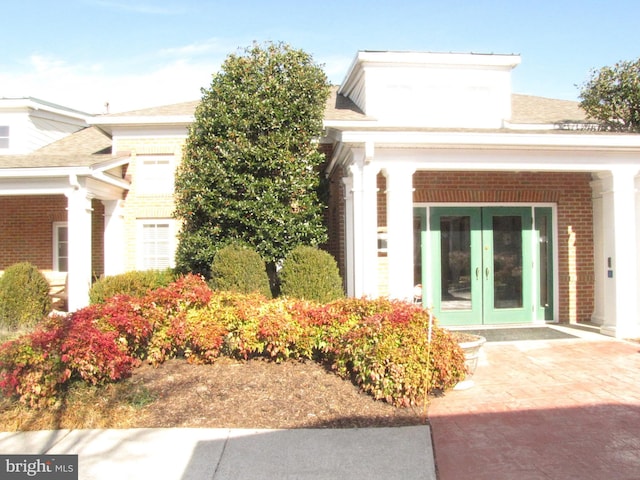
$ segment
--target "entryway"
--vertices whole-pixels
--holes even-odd
[[[442,325],[472,325],[516,323],[531,323],[537,320],[551,320],[553,315],[553,294],[552,209],[548,207],[518,206],[468,206],[460,207],[439,206],[415,208],[416,227],[419,232],[420,252],[416,252],[420,264],[418,281],[423,287],[423,297]]]

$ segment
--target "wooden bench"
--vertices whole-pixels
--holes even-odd
[[[54,301],[65,301],[66,303],[67,298],[68,276],[67,272],[61,272],[50,270],[40,270],[45,277],[49,284],[50,288],[49,294]],[[4,275],[4,270],[0,270],[0,276]]]
[[[52,299],[54,306],[60,305],[64,307],[68,298],[67,292],[68,282],[68,276],[67,272],[61,272],[50,270],[41,270],[41,271],[47,280],[50,286],[49,294]]]

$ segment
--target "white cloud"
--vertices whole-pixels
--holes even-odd
[[[185,13],[185,9],[175,5],[165,6],[154,5],[147,2],[146,3],[134,2],[130,0],[128,2],[124,2],[107,0],[94,0],[91,2],[98,6],[105,7],[110,9],[136,13],[156,15],[172,15]]]
[[[6,68],[0,75],[0,97],[33,97],[91,113],[102,113],[106,110],[104,106],[108,101],[111,113],[199,99],[201,95],[200,88],[209,86],[212,74],[219,68],[219,61],[192,61],[179,59],[149,67],[142,71],[119,74],[111,73],[107,64],[71,64],[59,59],[33,55],[26,68],[19,72],[7,72]]]
[[[158,56],[163,57],[170,57],[191,58],[206,55],[214,55],[218,57],[224,58],[231,53],[234,53],[240,46],[233,44],[229,41],[225,41],[215,38],[211,38],[205,40],[192,43],[187,45],[176,47],[163,49],[158,52]]]
[[[114,63],[74,63],[53,56],[33,55],[18,70],[3,66],[0,70],[0,97],[16,98],[33,97],[90,113],[104,113],[107,102],[111,113],[116,113],[143,108],[201,99],[201,89],[209,87],[212,77],[229,53],[237,51],[237,46],[230,46],[229,42],[214,38],[180,47],[162,50],[145,58],[156,58],[152,64],[127,60],[126,65],[121,61]],[[330,81],[335,84],[341,82],[352,60],[352,56],[332,56],[314,59],[323,66]]]

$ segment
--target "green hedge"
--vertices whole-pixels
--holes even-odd
[[[171,269],[161,270],[132,271],[116,275],[104,277],[94,282],[89,292],[90,304],[103,303],[109,298],[115,295],[128,295],[136,297],[142,297],[150,290],[168,285],[175,279],[175,275]]]
[[[241,293],[259,293],[269,298],[272,296],[264,260],[253,248],[237,243],[232,243],[220,249],[216,254],[212,263],[209,285],[215,290],[223,290]]]
[[[46,278],[35,266],[28,262],[21,262],[8,267],[0,278],[0,328],[11,330],[16,330],[23,327],[29,327],[34,325],[45,317],[51,312],[52,304],[49,294],[50,287]]]
[[[284,260],[282,268],[279,274],[281,294],[285,296],[325,303],[344,297],[343,283],[334,257],[327,252],[315,247],[305,246],[298,246],[291,251]]]

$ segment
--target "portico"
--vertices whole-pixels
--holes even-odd
[[[94,164],[71,167],[55,166],[6,169],[0,176],[0,207],[22,202],[35,208],[40,205],[40,214],[33,218],[25,216],[23,211],[4,207],[1,220],[4,225],[22,225],[25,232],[33,232],[31,239],[26,238],[18,232],[12,235],[6,232],[3,236],[3,246],[16,251],[16,256],[23,261],[30,261],[40,269],[67,272],[67,305],[70,312],[89,304],[88,292],[94,275],[104,273],[95,271],[96,257],[102,257],[99,262],[107,271],[122,260],[123,242],[117,236],[122,227],[122,216],[118,213],[124,194],[128,188],[128,182],[109,172],[122,166],[123,159],[112,158],[109,154],[106,159],[90,159]],[[52,220],[66,229],[66,240],[53,244]],[[3,157],[3,162],[11,162],[11,157]]]
[[[328,121],[327,138],[334,145],[326,175],[342,188],[344,229],[342,263],[347,293],[353,296],[382,296],[411,301],[420,290],[420,303],[434,310],[441,323],[452,325],[506,323],[593,322],[606,334],[622,338],[640,336],[639,277],[640,203],[638,196],[638,174],[640,170],[640,136],[600,133],[584,120],[529,122],[517,118],[520,111],[507,111],[502,100],[511,96],[504,75],[519,62],[513,59],[445,56],[430,54],[394,57],[367,52],[356,59],[339,92],[353,102],[353,118]],[[458,124],[450,114],[440,127],[429,103],[434,97],[422,86],[435,67],[441,79],[443,68],[464,78],[453,83],[468,94],[478,81],[496,103],[477,102],[467,95],[468,104],[455,106],[462,123]],[[389,90],[395,70],[417,99],[401,101]],[[439,109],[447,105],[445,99],[439,98]],[[494,119],[504,114],[497,128]],[[482,104],[487,116],[476,110]],[[454,273],[453,259],[459,262]]]

